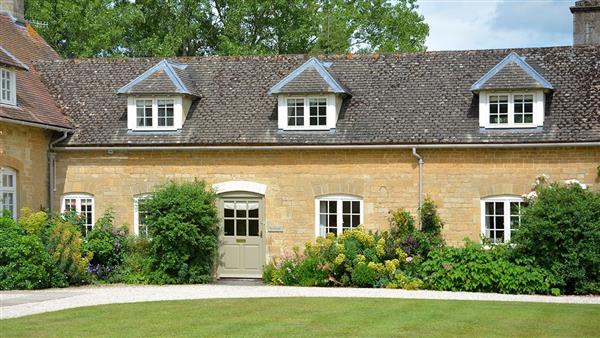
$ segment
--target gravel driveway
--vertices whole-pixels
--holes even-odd
[[[559,297],[545,296],[513,295],[457,292],[446,292],[421,290],[417,291],[381,289],[294,287],[255,285],[239,285],[239,283],[222,283],[206,285],[138,286],[117,285],[85,287],[75,287],[63,289],[54,289],[31,291],[8,291],[0,292],[0,319],[13,318],[40,313],[93,305],[150,301],[204,299],[227,298],[294,297],[339,297],[372,298],[425,299],[452,300],[507,301],[528,302],[595,304],[600,304],[600,296],[563,296]]]

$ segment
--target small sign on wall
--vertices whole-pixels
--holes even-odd
[[[268,226],[268,232],[271,233],[282,233],[284,232],[284,228],[283,225],[273,224],[269,225]]]

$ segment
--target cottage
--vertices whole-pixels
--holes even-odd
[[[118,222],[131,224],[130,230],[138,235],[147,232],[139,207],[157,185],[173,180],[205,179],[219,195],[223,242],[221,276],[257,277],[268,260],[326,233],[336,234],[359,225],[375,230],[386,228],[388,211],[401,207],[416,211],[425,195],[436,201],[445,224],[444,235],[448,243],[459,245],[466,236],[476,240],[482,235],[496,242],[508,241],[519,226],[519,206],[537,176],[544,174],[555,180],[575,179],[597,190],[596,168],[600,160],[600,49],[600,1],[584,0],[570,8],[574,14],[575,45],[565,47],[360,55],[300,55],[245,57],[206,57],[60,60],[22,20],[22,11],[3,8],[9,15],[0,16],[0,66],[2,70],[2,103],[0,107],[0,164],[2,172],[2,207],[16,215],[21,207],[49,207],[58,212],[74,209],[86,216],[88,229],[107,208],[114,208]]]

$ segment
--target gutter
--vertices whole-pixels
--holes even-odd
[[[48,201],[50,214],[54,211],[54,194],[56,191],[56,159],[55,145],[65,140],[69,135],[69,131],[63,131],[63,135],[57,139],[49,143],[48,152]]]
[[[418,194],[419,202],[418,206],[419,214],[421,210],[423,205],[423,168],[424,162],[422,156],[417,153],[417,148],[413,146],[412,150],[412,154],[418,161],[418,171],[419,169],[418,178]],[[422,221],[420,216],[419,218],[419,229],[423,228],[422,227]]]
[[[363,149],[367,150],[378,149],[477,149],[486,148],[484,149],[506,148],[535,148],[578,147],[600,147],[600,141],[598,142],[581,142],[559,143],[497,143],[493,144],[489,143],[479,144],[408,144],[400,145],[396,144],[366,145],[294,145],[272,146],[245,146],[241,145],[231,146],[133,146],[68,146],[56,147],[55,149],[61,151],[162,151],[166,150],[171,151],[202,150],[207,151],[212,150],[216,151],[225,150],[346,150],[358,150]]]
[[[11,118],[0,117],[0,122],[14,123],[15,124],[22,125],[26,126],[52,130],[60,132],[72,132],[73,130],[69,128],[66,128],[48,125],[42,123],[38,123],[25,121],[10,119]]]

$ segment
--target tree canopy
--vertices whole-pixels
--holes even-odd
[[[429,29],[423,18],[417,11],[416,0],[192,0],[26,0],[26,16],[50,45],[65,57],[134,56],[248,55],[314,53],[417,51],[424,50]]]

